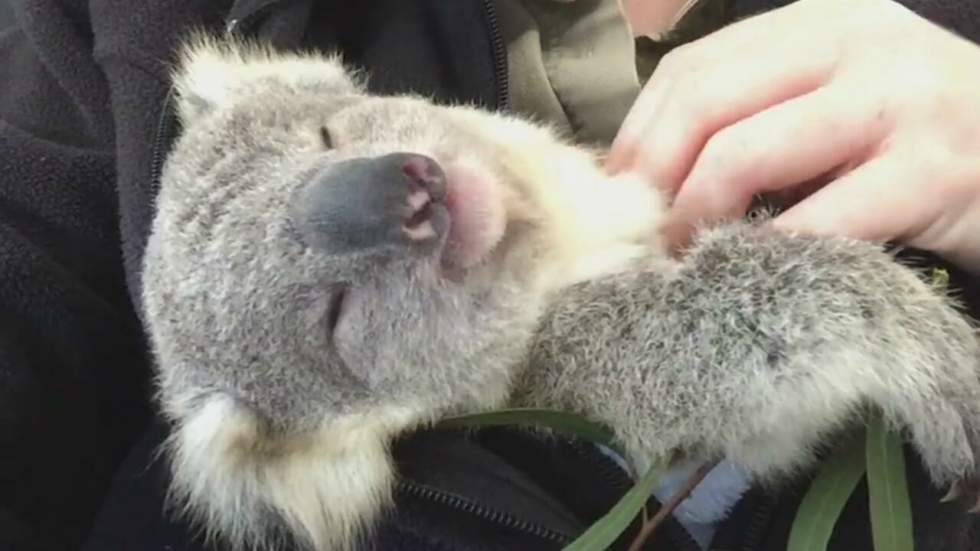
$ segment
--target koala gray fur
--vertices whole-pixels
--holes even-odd
[[[776,481],[812,464],[813,454],[841,430],[860,422],[870,406],[880,408],[894,427],[907,429],[935,483],[948,484],[973,474],[975,453],[980,449],[980,398],[978,383],[980,352],[973,329],[943,295],[876,245],[839,238],[785,235],[755,222],[740,221],[704,230],[684,257],[680,269],[669,274],[653,271],[627,272],[578,284],[562,295],[547,312],[532,344],[528,369],[515,388],[520,402],[574,411],[613,427],[639,465],[649,458],[693,457],[704,461],[728,459],[744,467],[757,480]]]
[[[762,479],[801,468],[829,432],[857,418],[861,405],[876,405],[910,433],[937,484],[973,476],[979,419],[978,345],[970,326],[948,300],[875,246],[841,239],[788,236],[739,222],[706,230],[682,262],[670,260],[656,237],[664,202],[650,187],[631,177],[610,179],[599,170],[594,153],[568,143],[541,125],[465,106],[438,106],[418,96],[375,97],[333,56],[274,52],[260,46],[198,37],[188,42],[174,76],[183,133],[166,161],[144,265],[144,306],[158,371],[159,402],[175,428],[167,448],[174,474],[172,499],[211,534],[239,547],[271,548],[288,538],[317,551],[353,548],[388,502],[394,475],[387,447],[393,436],[453,413],[481,411],[509,404],[567,408],[609,424],[626,444],[635,464],[676,455],[705,460],[728,456]]]

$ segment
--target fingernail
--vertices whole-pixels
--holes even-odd
[[[678,253],[690,244],[690,227],[688,224],[676,221],[669,221],[662,224],[660,232],[662,237],[669,250],[674,253]]]

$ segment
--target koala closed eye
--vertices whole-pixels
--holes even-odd
[[[348,291],[346,287],[338,287],[332,292],[329,302],[326,319],[327,330],[329,335],[333,335],[340,320],[343,313],[346,298]]]
[[[334,148],[333,138],[327,126],[325,124],[319,128],[319,136],[322,144],[324,148],[328,150]]]

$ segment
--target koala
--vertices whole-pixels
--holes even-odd
[[[542,124],[466,105],[440,105],[418,95],[377,96],[368,92],[365,78],[332,54],[280,52],[256,43],[198,35],[185,43],[172,77],[182,133],[166,159],[143,267],[143,305],[157,372],[158,403],[173,427],[165,450],[172,473],[171,499],[209,534],[239,548],[275,549],[284,539],[316,551],[355,548],[390,501],[395,474],[388,448],[393,437],[451,415],[511,406],[540,406],[577,412],[610,426],[637,465],[666,458],[702,461],[728,456],[758,480],[777,478],[809,465],[818,446],[873,405],[909,434],[937,484],[973,479],[980,421],[980,349],[971,324],[948,298],[876,245],[835,238],[785,235],[757,222],[733,222],[705,228],[683,258],[672,259],[657,235],[667,204],[656,190],[633,176],[608,177],[599,167],[599,155]]]
[[[159,402],[175,428],[168,448],[173,468],[173,498],[204,525],[236,545],[271,545],[288,535],[316,550],[351,547],[390,496],[392,468],[386,446],[392,436],[448,415],[503,406],[548,299],[561,289],[643,261],[658,245],[655,228],[662,199],[638,180],[605,178],[596,166],[595,153],[567,145],[547,128],[466,106],[436,106],[422,97],[374,97],[365,92],[364,80],[330,56],[276,53],[258,45],[199,37],[185,46],[173,80],[183,131],[165,162],[144,264],[144,306],[158,372]]]

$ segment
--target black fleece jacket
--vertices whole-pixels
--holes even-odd
[[[378,92],[419,91],[446,101],[466,101],[494,108],[507,109],[506,59],[489,0],[377,0],[373,2],[282,0],[135,1],[131,0],[23,0],[14,3],[17,27],[0,33],[0,550],[72,550],[211,549],[196,541],[188,527],[165,516],[162,503],[166,473],[152,457],[164,431],[152,414],[151,366],[140,316],[140,264],[152,214],[156,171],[176,131],[165,114],[169,64],[179,36],[195,27],[251,34],[286,48],[304,45],[337,48],[372,74],[371,87]],[[605,460],[580,443],[543,443],[509,431],[487,431],[474,437],[432,431],[404,439],[394,450],[407,483],[398,491],[398,506],[375,540],[378,549],[556,549],[603,513],[630,484]],[[770,496],[754,490],[743,500],[719,534],[717,548],[781,549],[796,495]],[[968,549],[970,521],[934,505],[937,497],[916,468],[912,492],[922,502],[915,533],[925,549]],[[980,39],[980,2],[909,0],[920,13],[976,41]],[[837,549],[867,548],[866,518],[857,495],[837,537]],[[660,534],[661,549],[693,549],[691,540],[675,521]],[[777,1],[734,0],[730,7],[735,18],[774,6]]]

